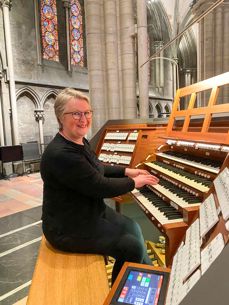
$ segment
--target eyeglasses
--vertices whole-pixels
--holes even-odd
[[[71,114],[73,118],[73,119],[78,120],[80,120],[83,115],[86,117],[84,118],[90,119],[92,117],[93,111],[91,110],[87,110],[89,111],[81,112],[80,111],[68,112],[64,113],[64,115],[67,114]]]

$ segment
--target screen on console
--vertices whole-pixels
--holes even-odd
[[[162,284],[163,279],[163,275],[148,273],[137,271],[130,271],[125,283],[118,298],[118,302],[123,303],[137,305],[157,305]]]
[[[128,267],[120,283],[112,300],[111,304],[118,305],[118,304],[122,305],[126,304],[133,305],[159,305],[164,304],[167,285],[169,275],[167,273],[161,272],[138,268],[130,268]]]

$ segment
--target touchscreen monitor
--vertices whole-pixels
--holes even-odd
[[[125,272],[115,292],[110,304],[115,305],[164,305],[167,287],[169,275],[170,273],[156,270],[147,269],[147,265],[142,265],[145,267],[127,267]]]

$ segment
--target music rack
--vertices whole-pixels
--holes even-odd
[[[228,120],[226,120],[226,127],[224,130],[222,127],[225,127],[225,119],[221,125],[220,121],[220,117],[228,116],[228,105],[227,100],[225,103],[217,104],[217,100],[221,88],[229,83],[229,72],[222,74],[177,90],[166,132],[166,137],[171,139],[188,140],[192,139],[199,142],[229,144]],[[206,91],[211,91],[207,105],[203,107],[197,107],[198,98],[199,98],[198,94],[203,96]],[[181,110],[184,98],[189,98],[187,109]],[[214,127],[216,123],[218,117],[218,124],[221,128],[221,131],[217,131]],[[198,127],[192,126],[191,122],[196,120],[198,123]]]

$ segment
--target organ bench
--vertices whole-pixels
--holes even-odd
[[[51,247],[43,236],[37,260],[27,301],[27,305],[102,305],[109,291],[107,275],[105,265],[104,257],[100,255],[86,254],[77,254],[61,252]]]

